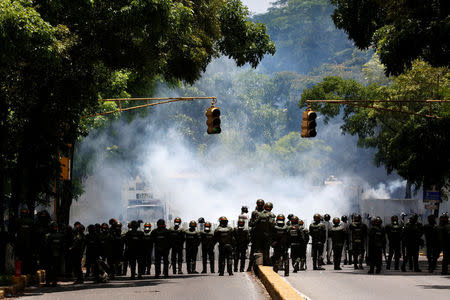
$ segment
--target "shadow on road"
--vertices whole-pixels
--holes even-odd
[[[420,285],[417,287],[421,287],[425,289],[432,289],[447,290],[447,289],[450,290],[450,285]]]
[[[95,283],[92,281],[87,281],[82,284],[77,284],[63,283],[55,287],[44,287],[30,288],[26,289],[24,293],[18,296],[22,297],[37,296],[50,293],[59,293],[64,292],[79,291],[91,289],[102,289],[106,288],[111,289],[118,288],[141,287],[149,286],[147,287],[157,286],[162,283],[176,283],[178,279],[206,276],[204,275],[179,275],[175,276],[169,276],[169,278],[162,278],[156,279],[152,277],[145,278],[140,280],[132,280],[128,278],[120,278],[110,281],[106,283]],[[152,292],[160,292],[156,290]]]

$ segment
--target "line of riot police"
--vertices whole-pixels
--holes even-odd
[[[422,225],[418,220],[418,214],[413,214],[406,220],[406,215],[402,214],[401,222],[397,215],[391,216],[391,223],[383,227],[381,217],[369,218],[369,226],[363,223],[360,214],[352,215],[352,221],[349,225],[347,216],[342,216],[342,220],[336,216],[330,224],[330,216],[326,214],[323,218],[318,213],[313,216],[314,221],[310,226],[310,234],[312,238],[312,251],[313,269],[323,270],[324,261],[322,257],[326,254],[328,264],[334,264],[334,270],[340,270],[342,255],[344,259],[344,264],[353,264],[355,270],[362,269],[364,260],[369,267],[368,274],[380,273],[384,254],[387,270],[391,270],[392,260],[394,260],[394,269],[406,272],[406,265],[415,272],[421,272],[419,265],[419,249],[425,245],[428,262],[428,270],[431,274],[435,271],[440,253],[443,252],[442,269],[441,274],[448,275],[448,264],[450,252],[450,228],[447,212],[440,216],[438,225],[434,215],[428,216],[428,224]],[[329,260],[333,254],[333,263]],[[421,236],[425,237],[425,243]],[[388,255],[385,254],[388,247]]]
[[[289,252],[294,273],[306,270],[307,246],[311,238],[311,255],[314,270],[321,270],[326,256],[326,264],[334,264],[334,270],[340,270],[342,257],[344,264],[353,264],[355,269],[363,269],[364,258],[370,267],[369,273],[380,273],[383,253],[386,260],[386,269],[390,269],[393,259],[395,269],[406,271],[407,262],[412,270],[419,272],[418,256],[423,234],[425,238],[430,273],[435,270],[440,253],[443,252],[442,274],[448,274],[450,227],[447,214],[442,214],[437,225],[434,216],[428,216],[428,224],[421,226],[415,213],[407,221],[403,215],[401,222],[396,215],[391,218],[391,223],[383,227],[380,217],[373,218],[368,226],[363,223],[360,215],[353,215],[350,223],[346,216],[331,218],[327,213],[323,216],[315,214],[308,230],[300,219],[292,214],[288,215],[287,223],[283,214],[275,216],[272,203],[259,199],[249,219],[247,215],[248,209],[244,206],[235,228],[229,227],[227,217],[221,217],[217,228],[213,231],[211,222],[204,222],[202,230],[197,230],[197,222],[191,221],[187,230],[181,228],[181,218],[175,218],[172,227],[167,228],[164,220],[159,219],[154,230],[150,223],[145,223],[141,232],[139,221],[133,221],[128,224],[128,231],[122,230],[122,224],[114,219],[102,224],[88,225],[86,234],[84,225],[76,221],[73,228],[52,223],[46,211],[39,212],[35,222],[25,210],[21,210],[15,241],[16,256],[22,263],[22,273],[30,273],[42,267],[47,270],[47,284],[56,285],[56,278],[63,268],[67,277],[76,276],[76,283],[83,283],[86,277],[91,277],[98,282],[126,275],[129,267],[132,279],[149,275],[153,263],[155,278],[169,275],[169,263],[173,274],[182,274],[183,254],[184,248],[187,274],[196,274],[196,262],[200,245],[202,252],[202,273],[207,273],[208,261],[211,273],[215,272],[215,248],[218,244],[218,275],[224,275],[225,269],[229,275],[245,269],[248,248],[251,243],[248,270],[252,270],[255,264],[273,265],[273,271],[284,270],[285,277],[289,275]],[[87,274],[82,271],[83,259]],[[389,251],[386,257],[386,244]],[[270,248],[274,251],[270,257]]]

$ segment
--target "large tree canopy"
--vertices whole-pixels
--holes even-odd
[[[97,101],[100,95],[118,96],[111,87],[111,82],[122,82],[116,78],[122,76],[127,77],[128,94],[134,96],[149,96],[152,82],[160,78],[172,83],[182,80],[190,84],[199,78],[213,58],[224,55],[234,59],[239,66],[249,63],[253,67],[257,66],[265,54],[276,52],[263,24],[251,22],[248,18],[248,11],[239,0],[120,0],[116,1],[104,0],[59,1],[37,0],[0,0],[0,123],[2,136],[0,152],[1,179],[0,196],[4,196],[3,187],[5,182],[12,187],[11,218],[20,203],[27,203],[33,211],[33,204],[44,196],[53,194],[53,179],[57,178],[60,170],[59,155],[67,151],[67,144],[73,144],[78,136],[86,133],[80,125],[80,117],[99,108]]]
[[[337,77],[326,77],[323,81],[311,88],[304,90],[299,106],[306,106],[305,100],[322,99],[367,100],[389,100],[383,103],[374,103],[361,102],[356,104],[368,107],[343,106],[330,104],[316,104],[311,107],[320,111],[325,118],[325,122],[332,117],[341,116],[343,120],[342,132],[358,136],[358,146],[376,149],[374,160],[377,166],[384,165],[389,174],[394,171],[418,187],[430,184],[441,186],[448,185],[450,178],[450,160],[448,154],[450,142],[450,133],[448,129],[450,124],[450,107],[447,103],[430,105],[418,102],[401,102],[406,100],[419,101],[435,98],[447,100],[450,96],[450,74],[448,68],[434,68],[422,61],[416,61],[409,72],[393,78],[393,83],[388,86],[382,86],[375,84],[365,86],[352,80],[347,80]],[[441,119],[427,118],[413,114],[420,114],[425,115],[430,113],[430,110]],[[381,109],[389,109],[394,111],[386,111]]]
[[[379,54],[381,61],[386,67],[386,75],[398,75],[411,67],[414,60],[420,58],[435,67],[450,66],[450,6],[446,0],[424,0],[412,1],[390,0],[329,0],[336,8],[332,16],[334,22],[337,27],[346,31],[349,36],[361,50],[373,46]]]

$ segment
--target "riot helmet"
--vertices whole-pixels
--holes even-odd
[[[377,216],[377,217],[373,219],[372,224],[376,226],[380,226],[382,225],[382,221],[381,217]]]
[[[273,208],[273,204],[270,202],[268,202],[264,204],[264,209],[270,212]]]
[[[101,231],[103,232],[107,232],[109,228],[109,227],[107,223],[102,223],[101,227]]]
[[[237,223],[239,228],[243,228],[245,225],[245,220],[243,219],[238,219],[238,223]]]
[[[144,225],[144,231],[145,233],[149,233],[151,230],[151,224],[148,222],[147,221]]]
[[[333,222],[334,225],[339,225],[340,223],[340,218],[338,217],[334,217],[332,222]]]
[[[331,218],[329,214],[325,214],[324,216],[324,220],[326,221],[330,221]]]
[[[292,216],[292,218],[290,220],[292,225],[300,223],[299,222],[299,218],[296,216]]]
[[[204,227],[204,231],[209,232],[211,229],[212,225],[208,220],[206,223],[205,221]]]
[[[284,225],[285,223],[285,216],[283,214],[279,214],[276,219],[276,224],[279,225]]]
[[[396,224],[398,223],[398,216],[397,215],[393,215],[392,217],[391,215],[391,223]]]
[[[321,215],[317,213],[315,215],[314,213],[313,220],[316,222],[320,222],[321,220]]]
[[[298,222],[299,226],[303,226],[304,225],[304,221],[300,219],[299,220]]]
[[[138,221],[134,220],[132,221],[131,222],[131,229],[133,230],[137,230],[139,226],[139,225]]]
[[[356,214],[353,219],[354,222],[356,223],[360,223],[361,221],[361,215],[360,214]]]
[[[265,204],[265,201],[263,199],[259,199],[256,201],[256,205],[258,209],[263,209]]]
[[[448,224],[448,213],[442,213],[442,214],[439,219],[440,225],[444,225]]]
[[[219,224],[224,227],[226,227],[228,224],[228,219],[224,216],[223,216],[219,218]]]
[[[174,219],[174,224],[175,226],[179,226],[181,223],[181,218],[177,217]]]
[[[197,226],[197,222],[195,220],[191,220],[193,221],[190,221],[189,226],[191,228],[196,228]]]
[[[166,227],[164,219],[159,219],[157,222],[157,226],[158,228],[162,228]]]

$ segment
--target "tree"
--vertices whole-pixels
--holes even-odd
[[[273,57],[269,57],[264,61],[263,66],[269,72],[294,71],[302,74],[306,74],[321,66],[323,63],[340,64],[352,57],[353,46],[345,37],[345,33],[336,29],[330,18],[333,8],[327,0],[291,0],[289,1],[279,1],[274,3],[267,13],[260,15],[256,15],[254,19],[264,22],[267,26],[270,35],[277,45],[277,54]]]
[[[173,84],[181,80],[191,83],[198,79],[214,57],[225,55],[234,59],[238,65],[249,64],[255,68],[265,54],[274,54],[275,48],[265,31],[265,25],[248,21],[248,10],[237,0],[192,1],[170,0],[106,1],[52,1],[0,0],[0,66],[1,130],[9,139],[1,149],[2,177],[8,179],[12,188],[10,218],[13,223],[19,205],[26,203],[32,212],[36,202],[54,194],[54,179],[60,176],[59,154],[69,155],[78,137],[87,134],[86,127],[80,121],[82,116],[96,111],[99,107],[97,102],[99,95],[114,95],[117,91],[111,91],[110,84],[118,74],[127,75],[127,94],[133,96],[148,95],[153,82],[161,78]],[[70,182],[64,182],[61,194],[65,196],[58,201],[61,207],[60,221],[66,224],[73,193],[73,187]]]
[[[378,52],[381,61],[385,66],[386,75],[398,75],[411,68],[413,61],[420,58],[435,67],[449,66],[450,62],[450,6],[444,1],[439,0],[423,1],[410,1],[390,0],[386,1],[370,0],[329,0],[335,7],[332,18],[337,28],[343,29],[359,49],[366,49],[372,46]]]
[[[450,163],[447,152],[450,141],[450,135],[448,130],[450,105],[446,104],[434,104],[430,106],[415,102],[407,103],[398,101],[437,99],[448,99],[450,90],[450,78],[448,68],[434,68],[422,61],[417,61],[412,64],[412,69],[404,74],[393,78],[393,83],[388,86],[382,86],[375,84],[365,86],[352,80],[346,80],[336,77],[328,77],[313,87],[304,91],[300,103],[301,108],[306,105],[305,100],[324,99],[367,100],[389,100],[385,103],[375,103],[375,107],[397,110],[412,114],[388,112],[374,108],[365,108],[327,104],[317,104],[311,106],[323,113],[326,122],[330,118],[340,116],[344,122],[341,128],[343,133],[347,133],[358,136],[358,146],[377,149],[373,160],[377,166],[384,165],[388,173],[395,172],[412,183],[418,188],[423,185],[434,184],[440,186],[448,185],[450,177]],[[439,119],[424,118],[413,114],[428,114],[431,107],[434,114],[443,117]],[[361,106],[371,106],[371,104],[360,102]]]

